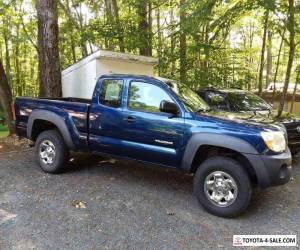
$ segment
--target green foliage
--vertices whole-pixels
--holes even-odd
[[[2,125],[0,125],[0,132],[7,132],[8,130],[6,126]]]
[[[180,79],[180,43],[179,38],[180,32],[185,33],[187,40],[186,56],[187,66],[187,84],[196,89],[202,86],[208,86],[253,89],[257,88],[257,80],[261,47],[263,14],[267,8],[270,12],[270,22],[268,32],[272,33],[273,44],[272,51],[273,61],[272,78],[275,72],[278,49],[282,35],[286,41],[288,33],[283,34],[286,25],[287,9],[287,4],[283,1],[221,0],[204,1],[188,0],[180,7],[180,0],[128,0],[116,0],[117,11],[112,0],[89,1],[85,0],[58,0],[60,56],[62,70],[98,48],[119,51],[123,45],[126,53],[138,54],[140,46],[146,43],[152,47],[153,55],[159,58],[159,64],[155,67],[162,77]],[[13,92],[14,96],[21,95],[37,96],[38,91],[38,71],[36,42],[37,32],[37,21],[34,1],[14,0],[5,0],[0,3],[0,51]],[[143,31],[139,25],[140,20],[139,9],[143,2],[146,7],[148,21],[150,25],[149,39],[144,41]],[[279,65],[277,81],[283,81],[286,68],[288,47],[285,41]],[[180,8],[186,12],[186,21],[181,26],[179,16]],[[300,40],[300,25],[295,25],[296,39]],[[298,4],[295,9],[296,24],[300,21]],[[297,55],[295,66],[300,61]],[[294,72],[291,78],[296,78]]]

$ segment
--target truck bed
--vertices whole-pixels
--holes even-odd
[[[89,104],[91,103],[91,99],[78,98],[74,97],[67,97],[63,98],[39,98],[39,100],[49,100],[60,101],[69,102],[82,103]]]
[[[29,116],[36,110],[50,111],[55,113],[67,121],[74,135],[78,141],[78,146],[81,143],[87,144],[88,133],[89,115],[90,106],[91,100],[87,99],[75,98],[39,98],[21,97],[17,97],[15,102],[16,118],[16,131],[18,135],[26,137],[27,135],[27,125]]]

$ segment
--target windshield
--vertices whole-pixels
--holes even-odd
[[[229,101],[240,111],[254,111],[265,110],[269,110],[272,108],[271,107],[268,103],[258,96],[254,94],[250,93],[228,93]]]
[[[166,81],[166,82],[177,95],[179,98],[184,104],[187,110],[191,112],[195,112],[206,111],[210,110],[210,108],[206,102],[187,86],[181,83],[178,83],[174,81]]]

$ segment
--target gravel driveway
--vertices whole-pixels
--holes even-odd
[[[131,162],[110,161],[94,156],[75,156],[65,173],[58,175],[50,175],[42,172],[34,161],[33,152],[0,155],[0,249],[136,249],[199,249],[232,248],[232,234],[297,234],[300,238],[300,163],[294,165],[294,179],[288,185],[269,189],[254,193],[253,199],[247,212],[237,219],[224,219],[213,216],[204,211],[199,205],[192,192],[192,176],[179,173],[174,171],[151,167],[145,167],[136,165]]]

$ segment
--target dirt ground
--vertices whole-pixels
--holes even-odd
[[[147,167],[130,162],[109,160],[94,156],[82,155],[76,155],[69,163],[65,172],[59,175],[51,175],[43,173],[35,162],[34,154],[30,151],[15,153],[0,154],[0,249],[127,249],[232,249],[232,234],[293,234],[300,235],[300,163],[294,163],[293,179],[289,184],[260,191],[256,189],[248,211],[237,219],[225,219],[216,217],[207,213],[198,203],[192,191],[192,175],[184,175],[175,171],[152,167]]]
[[[15,136],[4,137],[6,138],[0,138],[0,154],[3,154],[7,152],[16,152],[30,149],[29,144],[30,146],[30,141],[26,139],[21,139],[17,136],[13,135]]]

